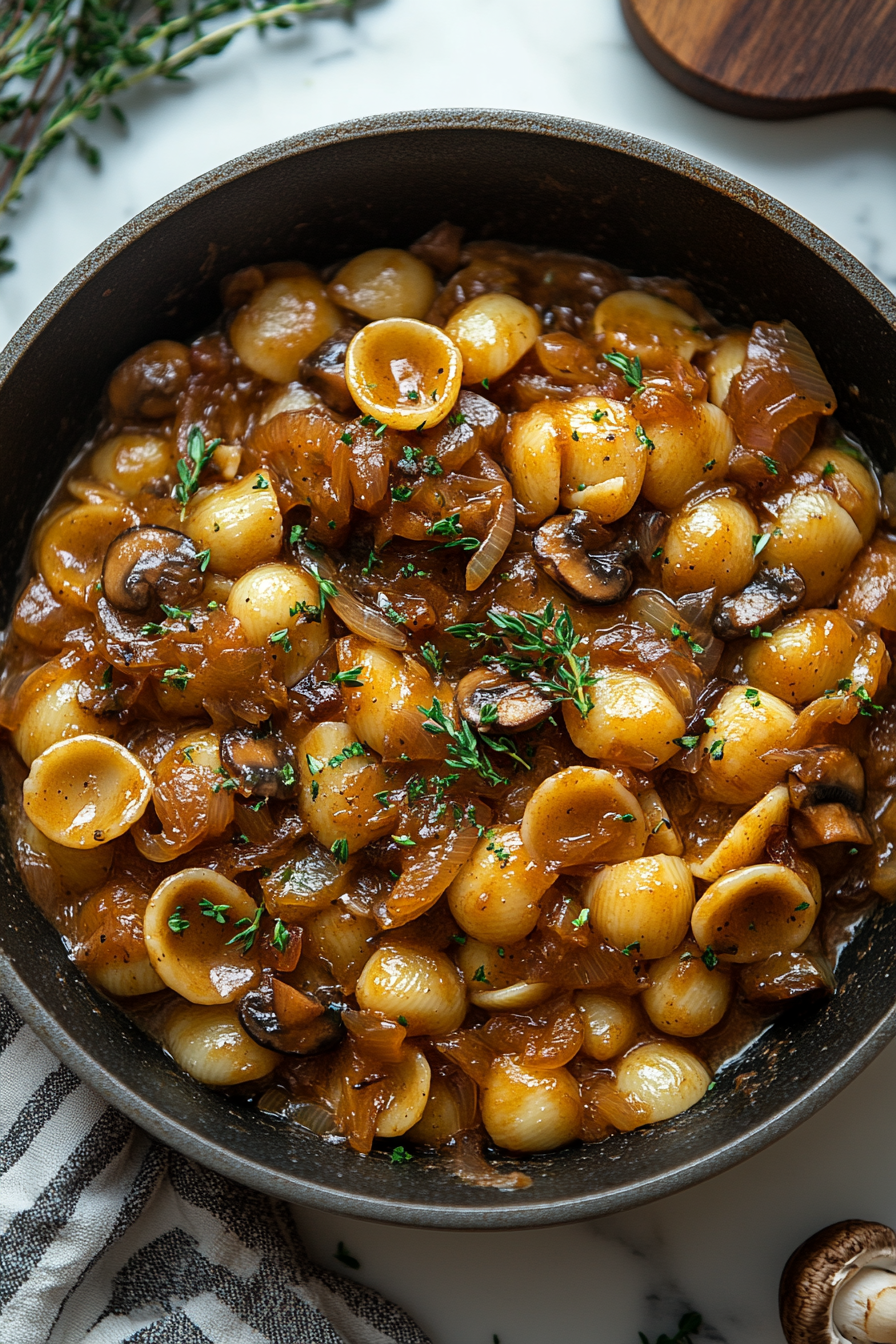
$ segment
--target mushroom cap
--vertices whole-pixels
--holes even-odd
[[[783,1271],[779,1291],[779,1310],[782,1327],[788,1344],[849,1344],[833,1322],[833,1304],[838,1291],[861,1269],[871,1267],[896,1271],[896,1233],[886,1225],[858,1220],[847,1220],[826,1227],[807,1240],[792,1254]]]
[[[720,604],[713,621],[713,632],[724,641],[743,637],[756,626],[768,627],[772,622],[777,623],[785,613],[795,609],[805,596],[806,583],[796,569],[787,564],[763,570],[740,592],[724,598]]]
[[[556,705],[527,680],[509,678],[504,672],[495,669],[480,667],[465,675],[457,685],[456,700],[461,714],[471,725],[485,733],[492,728],[500,732],[516,733],[535,728],[551,714]],[[496,716],[483,718],[483,713],[490,705]]]
[[[117,536],[108,547],[103,566],[103,591],[108,600],[118,609],[131,612],[145,612],[160,602],[178,608],[196,600],[201,593],[204,583],[200,558],[191,539],[178,530],[156,525],[145,525],[131,528]]]
[[[609,531],[597,523],[582,509],[571,513],[552,518],[537,530],[534,541],[534,554],[537,561],[550,577],[579,599],[587,602],[605,604],[621,601],[632,585],[633,572]]]

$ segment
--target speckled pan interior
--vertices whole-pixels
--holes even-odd
[[[884,467],[894,465],[896,302],[863,266],[798,215],[724,172],[667,147],[601,126],[523,113],[452,111],[400,114],[338,125],[265,147],[196,180],[137,217],[77,267],[44,302],[0,356],[0,597],[4,622],[14,598],[27,537],[37,513],[90,419],[108,374],[123,357],[152,337],[190,338],[217,313],[220,276],[248,263],[296,257],[321,265],[378,244],[404,245],[444,217],[461,224],[472,234],[585,251],[641,273],[683,275],[725,320],[790,318],[807,334],[838,394],[843,419]],[[800,1123],[854,1077],[896,1032],[896,908],[883,907],[864,924],[842,959],[839,992],[828,1004],[792,1011],[727,1071],[701,1105],[673,1120],[593,1145],[523,1160],[534,1184],[522,1193],[468,1188],[424,1160],[393,1168],[384,1154],[366,1158],[259,1114],[193,1083],[119,1012],[91,989],[20,885],[4,838],[1,848],[0,987],[49,1046],[105,1097],[154,1135],[229,1177],[281,1197],[352,1215],[436,1227],[492,1228],[543,1225],[617,1211],[687,1187],[744,1159]]]

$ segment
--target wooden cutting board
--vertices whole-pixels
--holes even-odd
[[[867,103],[896,106],[896,0],[621,0],[625,18],[638,46],[656,68],[677,87],[705,103],[728,112],[760,118],[798,117]]]

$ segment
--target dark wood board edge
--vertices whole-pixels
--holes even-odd
[[[718,110],[734,115],[764,120],[791,120],[860,106],[877,106],[896,107],[896,92],[871,89],[811,99],[770,99],[739,93],[680,63],[658,42],[642,21],[632,0],[620,0],[623,17],[639,50],[660,74],[678,89],[697,100]]]

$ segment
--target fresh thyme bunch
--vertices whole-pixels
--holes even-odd
[[[95,120],[105,109],[123,125],[126,118],[113,99],[148,79],[182,80],[184,71],[201,57],[217,55],[244,29],[290,28],[301,15],[326,11],[349,11],[354,0],[159,0],[148,7],[139,0],[0,0],[0,215],[22,196],[23,183],[49,153],[71,135],[89,166],[99,167],[100,153],[84,136],[78,124]],[[10,238],[0,238],[0,274],[14,265],[6,254]],[[229,22],[220,22],[227,15],[235,15]]]

